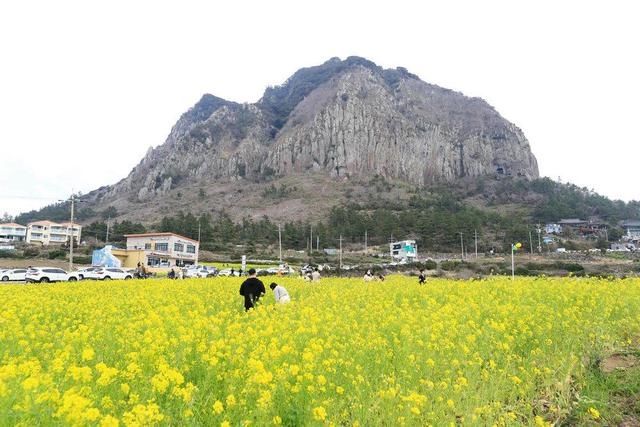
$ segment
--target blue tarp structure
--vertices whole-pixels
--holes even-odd
[[[97,266],[117,268],[121,267],[121,261],[112,254],[112,245],[107,245],[102,249],[94,250],[92,256],[92,265]]]

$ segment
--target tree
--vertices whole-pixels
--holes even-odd
[[[106,220],[110,218],[114,218],[118,216],[118,212],[117,210],[114,206],[110,206],[101,212],[101,217]]]

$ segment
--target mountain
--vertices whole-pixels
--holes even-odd
[[[505,119],[491,106],[480,98],[469,98],[457,92],[424,82],[403,68],[384,69],[363,58],[350,57],[345,60],[333,58],[318,66],[300,69],[280,86],[267,88],[262,98],[255,104],[240,104],[206,94],[176,122],[164,144],[150,150],[129,175],[115,185],[103,187],[86,195],[96,211],[112,206],[124,217],[146,221],[162,216],[164,210],[175,207],[187,210],[209,206],[253,214],[268,214],[302,216],[311,213],[319,214],[312,195],[292,207],[290,201],[306,191],[329,204],[339,202],[344,193],[333,188],[358,183],[362,194],[367,194],[367,184],[373,177],[403,184],[408,188],[423,188],[434,184],[453,183],[482,176],[509,175],[533,179],[538,177],[537,162],[522,131]],[[266,211],[259,197],[246,196],[269,193],[265,184],[285,193]],[[321,197],[315,194],[323,188]]]

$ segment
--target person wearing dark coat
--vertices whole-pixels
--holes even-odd
[[[259,280],[256,276],[256,270],[252,268],[248,271],[249,277],[241,285],[239,292],[244,298],[244,306],[246,311],[254,307],[258,301],[266,292],[263,282]]]

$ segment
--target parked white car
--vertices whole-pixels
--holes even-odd
[[[33,268],[33,267],[26,270],[25,280],[28,282],[35,282],[42,283],[66,281],[77,281],[79,277],[76,271],[69,273],[59,268],[45,267],[39,267]]]
[[[291,267],[286,264],[282,264],[277,267],[272,267],[267,269],[266,272],[269,274],[279,274],[283,275],[294,274],[295,270]]]
[[[97,272],[101,270],[104,270],[104,267],[89,267],[87,268],[83,268],[79,270],[78,271],[78,275],[80,280],[89,279],[101,279],[101,277],[98,277],[98,273]]]
[[[183,270],[184,278],[197,278],[212,277],[216,276],[218,272],[215,267],[199,266],[197,267],[187,268]]]
[[[133,278],[133,274],[121,268],[106,268],[97,273],[102,276],[101,279],[104,280],[112,280],[110,279],[119,280],[128,280]]]
[[[223,269],[225,270],[220,270],[217,275],[222,277],[235,276],[239,276],[239,272],[236,270],[233,271],[233,275],[231,269]]]
[[[2,282],[13,281],[25,281],[26,269],[11,269],[7,270],[0,271],[0,279]]]
[[[104,267],[93,267],[82,270],[79,274],[82,274],[84,279],[105,280],[128,280],[133,278],[133,274],[131,271],[120,268]]]

